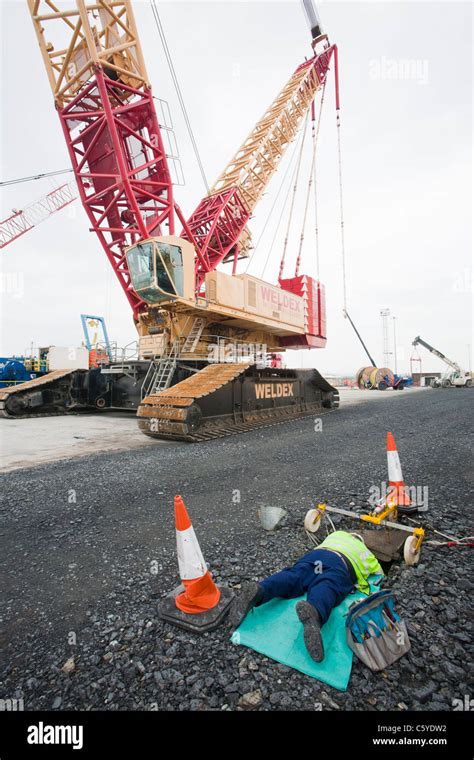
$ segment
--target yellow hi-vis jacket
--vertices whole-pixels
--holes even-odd
[[[354,536],[344,531],[334,531],[317,547],[321,549],[331,549],[339,552],[349,559],[355,571],[357,578],[357,587],[361,592],[366,594],[370,592],[370,587],[367,581],[368,576],[373,574],[380,575],[384,575],[383,571],[377,559],[371,551],[367,548],[365,544]]]

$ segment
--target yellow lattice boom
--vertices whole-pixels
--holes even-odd
[[[233,187],[238,187],[242,200],[251,213],[252,212],[275,171],[286,149],[295,136],[301,121],[305,116],[318,90],[322,84],[312,59],[299,67],[253,129],[211,189],[211,194]]]
[[[148,78],[130,0],[100,0],[88,3],[83,0],[59,0],[55,3],[50,0],[28,0],[28,5],[56,104],[60,109],[73,99],[83,85],[93,77],[95,67],[101,66],[110,78],[117,79],[137,89],[148,86]]]

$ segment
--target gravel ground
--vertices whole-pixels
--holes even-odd
[[[4,475],[1,528],[2,642],[0,697],[23,699],[25,709],[214,710],[256,709],[265,710],[452,710],[453,700],[473,693],[469,685],[472,639],[468,613],[468,593],[472,588],[471,549],[425,546],[416,569],[393,563],[386,584],[394,588],[412,640],[412,652],[381,674],[374,674],[355,660],[348,690],[345,694],[231,642],[227,625],[200,637],[159,622],[156,609],[160,598],[178,584],[172,496],[180,491],[186,503],[205,557],[217,581],[238,589],[243,579],[260,578],[288,564],[312,547],[302,528],[302,518],[313,501],[322,500],[339,507],[364,504],[371,486],[386,479],[385,435],[388,429],[395,434],[406,483],[429,487],[429,511],[419,519],[457,537],[473,533],[471,520],[473,471],[469,461],[469,418],[474,397],[471,391],[454,389],[408,395],[397,403],[366,403],[322,416],[323,432],[315,432],[313,419],[297,421],[227,439],[195,445],[175,444],[122,452],[105,453]],[[274,534],[264,533],[255,513],[261,503],[287,508],[286,525]],[[342,520],[337,527],[354,526]]]

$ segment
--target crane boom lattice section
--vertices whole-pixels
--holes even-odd
[[[56,0],[27,0],[66,141],[81,200],[91,224],[91,228],[97,235],[136,315],[146,306],[133,289],[125,255],[126,247],[150,236],[163,234],[163,226],[167,226],[170,234],[174,234],[174,207],[172,182],[151,88],[149,84],[130,0],[99,0],[95,2]]]
[[[325,82],[331,59],[336,46],[332,45],[298,67],[272,104],[266,111],[212,187],[209,195],[203,199],[188,222],[189,230],[181,233],[193,242],[199,250],[196,266],[197,283],[202,282],[206,272],[212,270],[221,262],[245,250],[249,245],[249,234],[246,225],[255,207],[276,170],[288,146],[292,141],[317,92]]]
[[[277,97],[249,135],[213,186],[211,193],[222,191],[236,186],[248,211],[253,211],[289,144],[293,139],[315,96],[324,81],[329,63],[331,53],[325,51],[322,55],[299,66]],[[327,65],[320,59],[324,56]]]
[[[0,223],[0,249],[17,239],[25,233],[45,220],[55,213],[74,201],[77,197],[77,188],[74,182],[70,182],[62,185],[47,194],[40,199],[30,204],[21,210],[16,211]]]
[[[83,86],[93,78],[97,66],[102,67],[112,79],[119,79],[136,89],[149,87],[147,74],[130,0],[100,0],[94,2],[58,0],[54,3],[49,0],[27,0],[56,105],[61,108],[74,99]]]

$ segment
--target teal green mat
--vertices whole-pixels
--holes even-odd
[[[306,596],[291,600],[275,599],[252,610],[231,636],[232,643],[246,646],[262,654],[312,677],[324,682],[336,689],[343,691],[347,689],[351,672],[353,654],[346,642],[345,617],[351,603],[366,597],[361,592],[352,593],[337,607],[333,609],[328,620],[322,629],[322,635],[325,653],[324,660],[320,663],[314,662],[307,652],[303,637],[303,627],[295,611],[296,603]],[[371,591],[379,589],[371,584]]]

